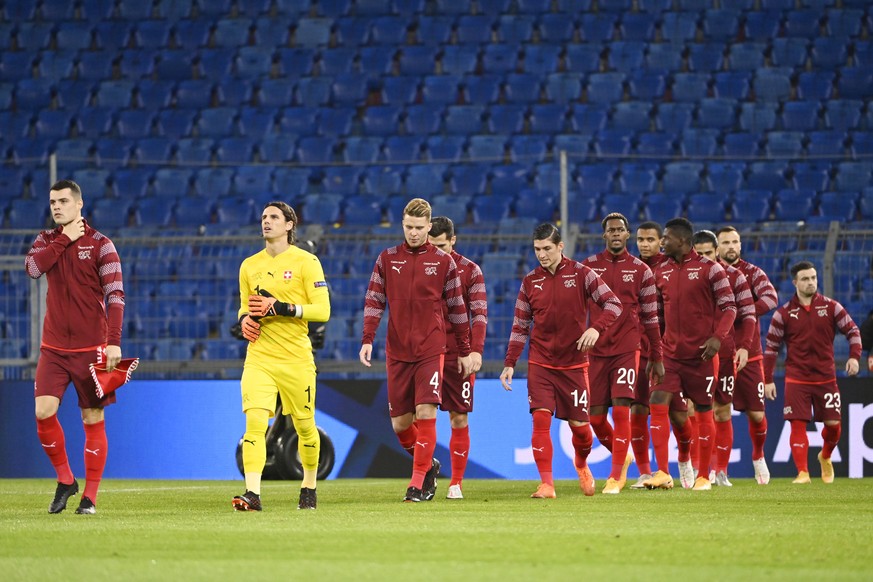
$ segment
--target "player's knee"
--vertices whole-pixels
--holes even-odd
[[[49,397],[37,397],[35,403],[35,415],[38,420],[44,420],[58,413],[59,406],[59,401],[57,398]]]
[[[468,426],[468,415],[465,413],[460,413],[450,412],[451,424],[452,429],[460,429],[464,428]]]
[[[294,426],[300,441],[306,443],[311,443],[318,440],[318,433],[315,422],[313,417],[302,419],[293,419]]]
[[[246,418],[246,434],[251,435],[264,436],[268,428],[269,422],[269,411],[262,409],[250,409],[245,412]]]

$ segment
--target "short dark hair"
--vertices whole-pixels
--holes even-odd
[[[658,234],[659,238],[663,236],[663,230],[660,224],[654,221],[645,221],[638,225],[637,230],[645,229],[646,230],[655,230]]]
[[[560,243],[562,239],[559,229],[553,223],[542,223],[535,228],[533,232],[533,240],[545,240],[547,239],[556,244]]]
[[[678,217],[665,222],[665,229],[669,228],[681,236],[683,240],[689,240],[692,238],[694,230],[691,222],[684,218]]]
[[[292,207],[286,203],[281,201],[271,201],[264,206],[264,210],[271,206],[278,208],[282,213],[286,221],[291,222],[293,227],[288,232],[288,242],[294,244],[296,237],[296,228],[298,224],[298,221],[296,213]]]
[[[809,261],[799,261],[791,266],[790,271],[793,280],[797,278],[797,274],[802,270],[815,269],[815,265]]]
[[[450,239],[455,236],[454,229],[454,224],[452,220],[445,216],[436,216],[431,219],[431,228],[428,234],[432,237],[437,237],[445,233],[447,239]]]
[[[69,188],[76,199],[82,199],[82,192],[80,186],[74,181],[70,179],[63,179],[56,182],[51,186],[50,191],[58,191]]]
[[[709,243],[713,245],[714,249],[718,247],[718,241],[716,235],[712,231],[703,229],[705,230],[700,230],[695,233],[692,238],[692,243],[693,245]]]
[[[605,233],[608,220],[620,220],[624,223],[624,227],[628,230],[630,230],[628,219],[622,214],[618,212],[613,212],[606,215],[603,219],[601,223],[602,227]]]
[[[721,235],[722,233],[731,232],[735,232],[739,235],[739,232],[734,226],[730,225],[726,225],[717,230],[716,235]]]

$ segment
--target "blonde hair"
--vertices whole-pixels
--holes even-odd
[[[404,209],[403,214],[404,216],[417,217],[425,217],[429,222],[431,221],[432,211],[430,204],[426,200],[419,198],[411,199]]]

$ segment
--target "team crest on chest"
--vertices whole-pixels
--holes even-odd
[[[576,286],[576,280],[574,279],[567,279],[563,281],[565,288],[575,288]]]
[[[292,272],[291,270],[288,270],[284,271],[283,276],[284,281],[289,282],[292,278]]]

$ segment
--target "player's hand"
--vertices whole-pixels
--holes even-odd
[[[576,344],[577,350],[582,351],[587,351],[591,349],[599,338],[600,334],[595,328],[588,328],[577,341]]]
[[[665,375],[665,369],[663,361],[649,361],[647,365],[646,373],[649,379],[650,386],[658,385],[661,384]]]
[[[859,373],[860,365],[859,360],[855,358],[848,358],[846,365],[846,371],[847,375],[851,376],[855,376]]]
[[[474,374],[481,370],[482,364],[482,354],[477,352],[470,352],[471,364],[471,368],[470,373]]]
[[[776,400],[776,387],[775,383],[769,383],[764,385],[764,395],[766,399],[771,400]]]
[[[504,367],[504,368],[499,377],[502,385],[507,392],[512,390],[511,386],[514,369],[513,367]]]
[[[361,363],[367,367],[371,367],[372,344],[363,344],[360,350],[359,355],[359,359]]]
[[[703,351],[701,357],[705,361],[711,360],[719,353],[721,342],[718,338],[710,337],[703,345],[699,346]]]
[[[259,337],[261,332],[260,327],[260,323],[254,320],[250,315],[245,315],[241,321],[241,329],[244,338],[250,342],[255,342]]]
[[[74,242],[84,235],[85,231],[84,221],[82,217],[78,217],[69,223],[63,226],[61,230],[64,235],[68,236],[69,239]]]
[[[869,355],[867,360],[868,370],[869,371],[873,371],[873,355]]]
[[[116,368],[122,358],[122,354],[120,346],[114,345],[107,345],[105,350],[106,360],[106,369],[110,372]]]
[[[748,350],[744,348],[739,348],[736,352],[734,359],[735,368],[737,374],[747,365],[748,361]]]
[[[462,377],[462,378],[466,378],[472,374],[472,369],[473,365],[472,360],[472,354],[466,355],[468,356],[458,358],[458,371]]]

